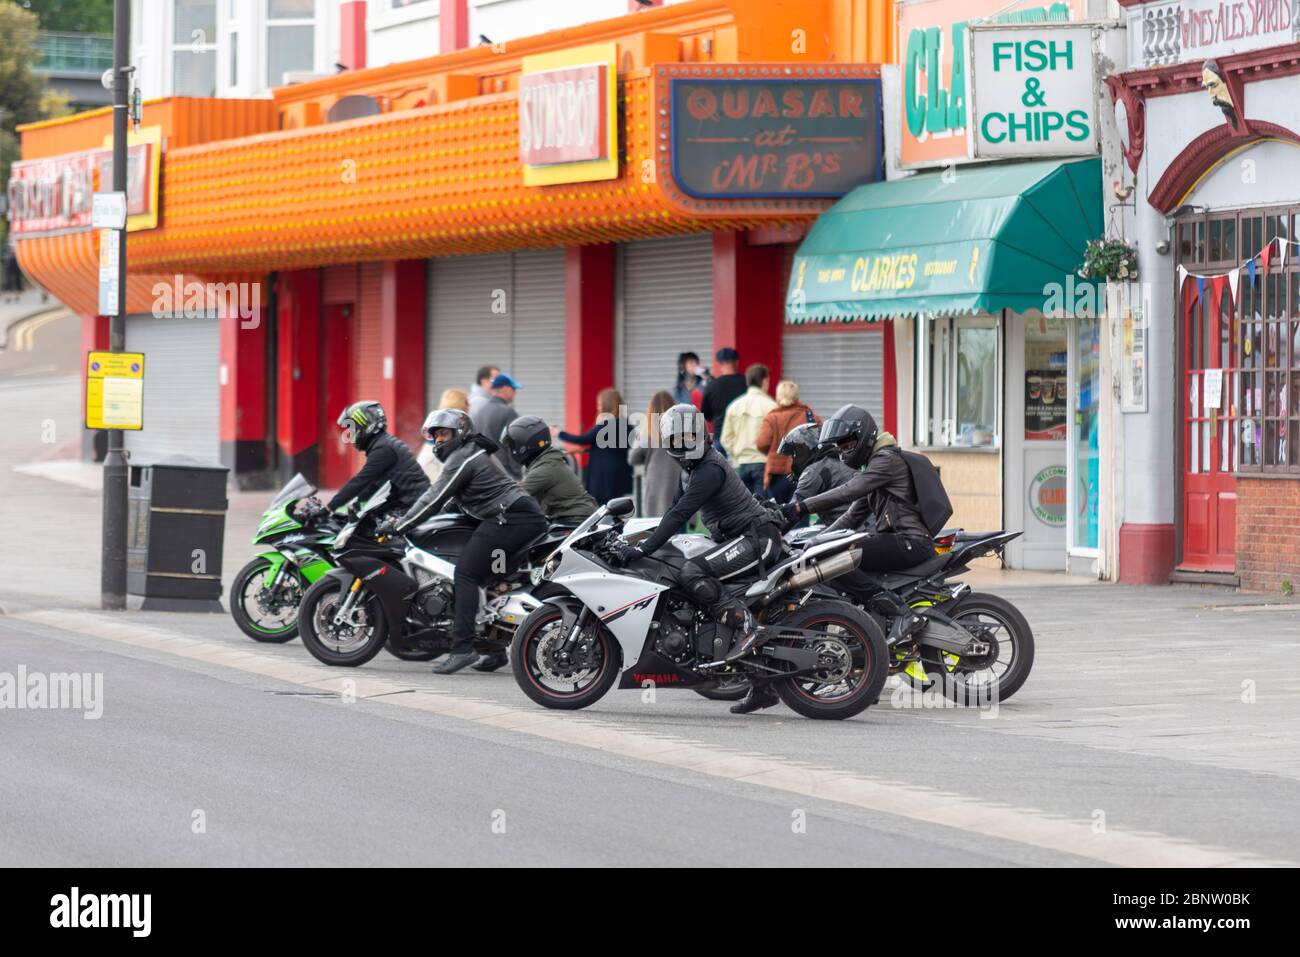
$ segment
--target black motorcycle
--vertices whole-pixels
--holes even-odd
[[[301,602],[299,618],[302,641],[314,657],[329,665],[358,666],[369,662],[383,647],[404,660],[428,660],[450,651],[454,606],[455,563],[479,523],[465,515],[450,513],[434,515],[404,536],[376,536],[374,530],[390,493],[387,482],[365,505],[349,513],[349,521],[336,537],[334,559],[338,565],[308,589]],[[533,571],[568,533],[569,527],[551,529],[514,555],[505,569],[486,583],[477,621],[484,634],[474,647],[481,653],[505,652],[517,626],[541,604],[541,598],[528,590],[541,576]]]
[[[946,530],[936,540],[936,556],[910,569],[872,576],[872,588],[865,593],[843,591],[840,581],[819,585],[811,590],[816,596],[848,598],[874,618],[885,631],[890,648],[890,674],[901,674],[914,686],[926,690],[936,687],[957,703],[975,705],[1006,701],[1024,685],[1034,660],[1034,633],[1021,612],[1011,603],[995,595],[977,592],[954,579],[967,572],[975,559],[1000,554],[1019,533]],[[822,532],[823,537],[848,532]],[[804,532],[804,540],[817,540]]]

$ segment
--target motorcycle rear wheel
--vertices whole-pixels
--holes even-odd
[[[354,607],[362,622],[355,626],[334,626],[332,619],[345,595],[342,582],[337,578],[328,576],[319,580],[308,589],[300,605],[299,626],[303,644],[316,659],[330,666],[357,667],[372,660],[386,644],[388,630],[380,601],[372,592],[363,591]]]
[[[820,601],[803,607],[781,621],[780,625],[817,632],[824,632],[826,637],[817,641],[819,656],[825,663],[824,672],[818,675],[785,678],[774,681],[774,687],[783,702],[798,714],[812,719],[841,720],[858,715],[878,699],[888,675],[888,649],[883,632],[870,616],[855,606],[844,601]]]
[[[1022,687],[1031,672],[1034,656],[1034,641],[1031,627],[1020,611],[1009,601],[993,594],[972,592],[944,609],[949,616],[977,635],[984,630],[998,645],[998,655],[992,665],[1004,660],[1008,663],[1000,672],[994,667],[974,669],[957,657],[933,648],[922,648],[922,660],[930,680],[924,687],[929,688],[932,681],[942,681],[945,695],[960,704],[975,706],[1006,701]]]

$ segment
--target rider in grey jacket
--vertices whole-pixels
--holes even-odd
[[[501,470],[494,457],[498,444],[474,432],[470,417],[459,409],[442,409],[429,413],[421,432],[445,467],[432,486],[391,529],[401,535],[456,501],[460,511],[480,521],[456,562],[454,578],[454,618],[451,653],[432,668],[436,674],[453,674],[479,658],[473,649],[480,588],[487,581],[500,557],[508,558],[544,532],[548,526],[540,505]],[[483,656],[475,665],[475,670],[492,671],[508,662],[503,652]]]

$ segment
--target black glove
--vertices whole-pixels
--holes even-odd
[[[376,523],[374,530],[376,536],[391,536],[396,534],[399,521],[398,517],[389,516]]]
[[[615,563],[625,566],[638,559],[644,557],[644,552],[639,546],[631,545],[625,543],[614,547],[613,552],[613,556]]]
[[[806,513],[801,502],[798,498],[794,498],[789,502],[781,506],[780,511],[786,529],[792,528]]]

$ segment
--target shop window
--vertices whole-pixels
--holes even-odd
[[[286,73],[311,72],[315,64],[315,33],[314,26],[315,0],[268,0],[267,13],[267,85],[273,87],[283,85]]]
[[[184,96],[211,97],[216,95],[217,55],[216,0],[174,0],[172,44],[172,94]]]
[[[1233,436],[1235,453],[1234,471],[1300,472],[1300,274],[1291,255],[1280,269],[1276,254],[1268,274],[1251,282],[1243,269],[1235,314],[1235,340],[1239,345],[1241,372],[1232,394],[1240,410],[1240,423]],[[1291,239],[1294,217],[1289,212],[1241,218],[1243,249],[1257,249],[1272,238]]]
[[[997,321],[991,317],[947,319],[918,319],[916,445],[934,447],[996,448],[1000,444],[999,425],[1000,338]]]

